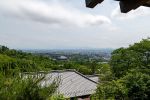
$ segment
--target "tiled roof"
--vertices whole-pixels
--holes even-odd
[[[99,81],[99,75],[86,75],[88,78],[98,83]]]
[[[52,81],[56,79],[60,80],[59,86],[57,90],[57,93],[63,94],[66,97],[76,97],[80,96],[89,95],[94,93],[97,87],[97,82],[93,80],[78,72],[74,70],[66,70],[64,71],[52,71],[46,75],[45,79],[41,82],[42,86],[48,85],[52,83]]]

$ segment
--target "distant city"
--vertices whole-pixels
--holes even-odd
[[[86,60],[84,59],[89,60],[100,60],[104,62],[108,62],[111,57],[111,53],[113,50],[114,49],[107,48],[105,49],[60,49],[44,50],[37,50],[39,49],[35,50],[37,49],[33,50],[22,50],[25,52],[32,53],[37,55],[41,55],[44,56],[42,55],[52,58],[54,60],[66,60],[81,59],[79,60],[83,59]]]

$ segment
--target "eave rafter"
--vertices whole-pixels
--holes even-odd
[[[114,1],[119,1],[120,7],[120,9],[122,13],[126,13],[132,10],[136,9],[141,6],[143,6],[150,7],[150,0],[116,0]],[[104,0],[86,0],[86,7],[93,8],[98,4],[102,3]]]

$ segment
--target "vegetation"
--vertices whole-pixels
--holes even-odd
[[[43,78],[32,78],[22,79],[19,74],[23,72],[43,71],[52,70],[71,69],[75,69],[80,72],[84,74],[99,74],[100,78],[100,82],[97,89],[96,93],[91,98],[94,100],[145,100],[149,100],[150,96],[150,38],[144,39],[140,42],[133,45],[131,45],[127,48],[121,48],[117,49],[112,52],[112,56],[109,63],[101,63],[97,60],[91,59],[80,60],[75,57],[71,60],[64,61],[54,60],[47,56],[37,55],[29,53],[23,53],[25,52],[10,49],[4,46],[0,46],[0,100],[24,100],[22,99],[30,100],[44,100],[48,99],[53,100],[64,100],[63,96],[57,96],[51,95],[54,93],[57,86],[55,83],[52,84],[48,87],[42,87],[38,84]]]
[[[53,93],[54,93],[56,88],[55,84],[51,84],[50,86],[46,87],[41,87],[39,84],[39,83],[43,78],[34,79],[32,78],[24,79],[24,80],[19,77],[10,77],[12,78],[1,77],[0,86],[0,99],[3,100],[45,100],[51,97]]]
[[[50,86],[46,87],[41,87],[40,85],[40,81],[45,77],[37,78],[35,77],[31,78],[31,77],[23,79],[20,75],[22,74],[20,73],[27,72],[36,71],[45,70],[45,71],[51,67],[52,63],[51,59],[50,59],[46,57],[33,55],[28,53],[24,53],[21,51],[11,50],[8,48],[4,46],[0,46],[0,100],[45,100],[49,99],[54,100],[50,98],[52,97],[52,95],[57,87],[57,85],[56,83],[52,83]],[[57,98],[56,96],[55,98]]]
[[[133,45],[131,45],[127,48],[120,48],[114,51],[113,50],[112,56],[110,62],[110,69],[112,70],[108,70],[108,73],[111,73],[109,77],[105,74],[106,77],[103,77],[104,80],[102,80],[98,87],[96,95],[97,99],[102,100],[108,99],[112,100],[116,99],[117,100],[149,100],[150,96],[150,39],[148,38],[149,39],[144,39],[140,42]]]
[[[52,84],[48,87],[41,87],[39,84],[39,82],[44,78],[32,78],[22,79],[22,76],[21,78],[20,73],[26,72],[30,72],[47,71],[52,70],[71,69],[75,69],[80,72],[84,74],[91,74],[98,73],[98,70],[97,70],[101,65],[94,61],[88,61],[88,60],[81,62],[83,61],[78,62],[77,60],[67,61],[61,61],[53,60],[49,57],[40,55],[30,54],[32,53],[26,53],[21,51],[13,50],[15,49],[10,49],[5,46],[0,46],[0,100],[24,100],[22,99],[31,100],[44,100],[48,99],[53,100],[63,100],[63,96],[52,96],[53,92],[54,93],[57,86],[58,85],[54,83]]]

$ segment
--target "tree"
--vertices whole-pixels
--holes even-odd
[[[110,63],[110,65],[112,69],[112,75],[114,75],[114,77],[110,80],[106,78],[105,77],[105,81],[101,81],[99,85],[98,84],[97,94],[96,92],[97,98],[104,100],[102,99],[129,100],[149,100],[150,96],[150,39],[148,38],[149,39],[144,39],[140,42],[133,45],[131,45],[127,48],[120,48],[113,51]]]
[[[133,71],[131,72],[133,73],[128,73],[127,75],[120,79],[125,84],[127,89],[128,89],[128,98],[130,98],[130,100],[149,100],[150,96],[150,76],[147,74],[143,74],[145,73],[138,72],[135,70]]]
[[[47,86],[43,87],[40,84],[40,82],[45,78],[43,77],[39,78],[33,77],[33,78],[31,77],[23,79],[20,76],[10,77],[1,76],[0,79],[1,77],[0,84],[0,99],[3,100],[44,100],[48,99],[52,96],[55,91],[57,87],[57,84],[55,82],[50,85],[46,87]]]
[[[128,92],[127,88],[125,86],[125,84],[124,84],[119,80],[114,81],[113,79],[113,81],[103,82],[100,83],[97,89],[96,96],[97,96],[97,100],[115,100],[113,99],[120,100],[127,100],[128,98],[127,94]]]
[[[127,72],[131,69],[137,68],[142,69],[149,69],[150,67],[150,39],[143,39],[141,42],[137,43],[136,43],[133,45],[131,45],[127,48],[121,48],[114,51],[113,51],[110,63],[112,67],[112,69],[116,77],[121,77]]]

